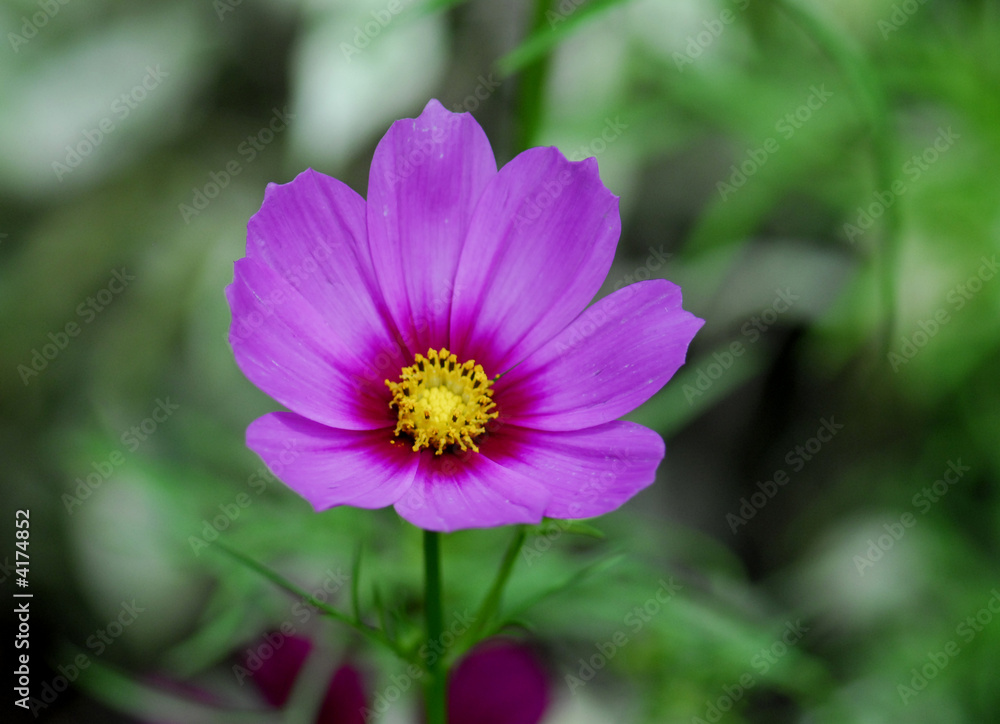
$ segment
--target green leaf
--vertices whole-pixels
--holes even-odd
[[[622,2],[624,0],[592,0],[567,14],[563,14],[556,11],[550,11],[549,28],[534,33],[512,51],[497,61],[498,70],[505,76],[511,75],[543,57],[557,45],[566,39],[584,23],[597,17],[603,12]]]
[[[381,592],[381,590],[377,585],[373,584],[373,601],[375,608],[379,627],[382,631],[386,638],[398,646],[397,629],[389,627],[389,618]]]
[[[582,583],[591,577],[610,569],[626,558],[624,552],[600,558],[586,565],[561,582],[556,584],[533,596],[523,603],[505,618],[509,621],[517,617],[536,605],[549,598],[572,588]]]
[[[576,572],[563,581],[552,586],[531,597],[506,615],[496,624],[482,628],[482,636],[476,640],[481,640],[489,637],[509,626],[514,625],[522,626],[530,630],[530,626],[525,624],[522,616],[533,607],[550,598],[566,591],[582,583],[592,576],[607,570],[616,565],[626,557],[622,552],[611,556],[603,557],[592,562]],[[457,659],[476,642],[463,642],[462,646],[457,645],[453,653],[453,659]]]
[[[606,539],[605,533],[596,527],[585,522],[577,520],[563,520],[547,518],[541,524],[529,527],[529,535],[539,536],[549,533],[555,528],[563,532],[571,534],[584,536],[602,540]]]
[[[351,590],[350,592],[353,617],[356,622],[361,622],[361,613],[359,599],[360,578],[362,557],[363,546],[360,542],[356,548],[352,565],[351,584]]]
[[[156,687],[139,683],[130,677],[120,673],[98,661],[91,659],[91,664],[83,671],[75,684],[93,698],[118,711],[127,713],[141,721],[182,721],[188,724],[272,724],[275,720],[273,711],[254,712],[250,711],[226,711],[214,706],[205,705],[164,691]]]
[[[402,659],[406,661],[412,662],[410,655],[399,647],[385,635],[384,631],[370,627],[362,622],[356,621],[337,609],[319,600],[306,591],[263,564],[241,553],[218,541],[215,546],[240,563],[286,591],[300,598],[303,602],[308,603],[332,618],[348,626],[372,641],[386,647]]]

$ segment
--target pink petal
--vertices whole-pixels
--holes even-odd
[[[468,528],[539,522],[550,496],[544,485],[511,469],[502,467],[480,453],[469,452],[463,456],[448,454],[437,456],[426,450],[420,453],[420,467],[409,490],[395,504],[396,510],[404,519],[423,529],[446,532]]]
[[[246,660],[243,665],[251,671],[258,667],[252,679],[268,703],[277,708],[284,707],[290,696],[303,666],[315,647],[311,640],[300,636],[289,636],[276,631],[269,633],[266,639],[273,653],[270,657],[261,659],[262,663]],[[316,724],[363,724],[367,698],[361,673],[351,664],[343,664],[333,673],[316,719]]]
[[[655,432],[633,422],[617,421],[578,431],[550,432],[506,426],[482,448],[491,459],[505,468],[542,482],[552,495],[545,511],[545,516],[563,519],[594,517],[616,509],[655,480],[657,466],[664,457],[665,447],[661,437]]]
[[[549,682],[545,671],[528,648],[510,642],[492,641],[478,646],[458,663],[449,680],[448,704],[449,724],[537,724],[542,718],[549,703]]]
[[[365,710],[368,702],[364,684],[364,678],[359,670],[350,665],[342,665],[334,674],[316,720],[316,724],[366,724]]]
[[[430,347],[447,346],[450,310],[455,270],[475,205],[488,181],[496,175],[496,162],[485,134],[470,114],[449,113],[437,100],[431,100],[418,118],[396,121],[377,146],[370,170],[367,216],[370,248],[386,305],[411,353],[426,353]]]
[[[312,643],[309,639],[298,636],[287,636],[279,631],[272,631],[266,637],[267,645],[273,653],[269,658],[262,659],[254,653],[255,658],[243,655],[243,667],[251,672],[252,680],[267,703],[279,709],[285,705],[294,688],[295,682],[313,647]]]
[[[419,457],[404,445],[390,444],[392,430],[354,431],[327,427],[295,414],[279,412],[268,414],[255,420],[247,429],[247,445],[262,458],[274,475],[313,505],[317,511],[344,504],[365,508],[378,508],[393,504],[409,488],[417,470]]]
[[[684,362],[689,344],[704,321],[681,309],[681,289],[667,280],[648,280],[620,289],[590,307],[575,321],[497,382],[496,397],[503,422],[536,429],[567,430],[589,427],[613,420],[634,409],[651,397],[669,380]]]
[[[322,316],[344,346],[370,348],[374,338],[377,350],[396,358],[391,367],[398,369],[405,356],[394,341],[395,335],[384,309],[373,269],[367,238],[364,199],[340,181],[309,169],[285,185],[269,184],[261,208],[248,222],[247,256],[275,270]],[[376,371],[380,378],[386,377],[384,368]],[[364,320],[365,325],[352,324],[352,320]]]
[[[484,192],[473,217],[455,279],[450,349],[464,359],[476,359],[491,376],[508,370],[575,318],[598,291],[611,265],[620,230],[618,199],[602,185],[594,158],[571,163],[555,148],[532,148],[520,154],[500,170]]]
[[[382,377],[371,370],[369,360],[374,359],[385,340],[379,336],[378,318],[354,316],[336,320],[335,328],[277,272],[253,259],[246,258],[236,261],[234,281],[226,290],[233,317],[229,338],[238,365],[251,382],[287,407],[307,417],[332,426],[350,429],[372,429],[394,425],[394,418],[388,405],[390,398]]]

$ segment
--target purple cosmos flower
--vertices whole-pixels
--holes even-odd
[[[451,114],[433,99],[418,118],[396,121],[378,145],[370,169],[367,202],[341,182],[308,169],[286,185],[268,185],[261,209],[249,221],[246,257],[237,261],[227,296],[233,314],[230,339],[238,365],[252,382],[292,411],[267,414],[250,424],[246,442],[281,480],[320,510],[339,505],[376,508],[392,505],[403,518],[422,528],[439,531],[595,516],[615,509],[653,481],[665,447],[655,431],[615,419],[637,407],[663,386],[683,363],[689,343],[704,322],[681,309],[681,289],[666,280],[648,280],[623,288],[587,308],[608,273],[620,233],[618,199],[601,184],[595,158],[570,163],[556,148],[530,148],[498,170],[486,136],[470,114]]]
[[[538,724],[549,705],[549,676],[531,650],[523,644],[504,639],[494,639],[479,644],[458,663],[449,680],[448,710],[450,724]],[[315,720],[316,724],[365,724],[378,700],[371,701],[362,676],[354,666],[344,663],[335,672],[329,683]],[[285,706],[314,644],[310,639],[291,635],[256,672],[253,679],[267,703],[279,709]]]
[[[514,640],[497,638],[480,643],[460,660],[451,674],[448,690],[449,724],[539,724],[550,704],[550,677],[530,647]],[[273,632],[270,636],[280,636],[283,642],[267,659],[253,663],[243,656],[243,667],[252,671],[252,682],[264,701],[274,710],[281,710],[286,706],[304,666],[315,646],[310,638]],[[314,720],[315,724],[365,724],[378,709],[380,696],[373,696],[366,686],[366,676],[351,662],[342,662],[337,667],[326,686]],[[155,675],[148,680],[156,688],[189,705],[188,711],[204,712],[203,720],[214,712],[220,719],[238,717],[242,711],[222,691]],[[166,714],[141,719],[152,724],[174,724],[185,720]]]
[[[255,674],[254,681],[266,701],[273,707],[282,708],[287,703],[299,675],[313,647],[312,640],[297,636],[284,637],[283,643]],[[350,664],[343,664],[334,673],[327,687],[316,718],[316,724],[365,724],[363,713],[368,700],[361,673]]]
[[[546,673],[528,647],[511,641],[498,639],[481,644],[474,649],[457,665],[449,680],[448,701],[449,723],[454,724],[538,724],[549,705],[549,681]]]

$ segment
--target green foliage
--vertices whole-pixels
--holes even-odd
[[[52,666],[71,660],[128,598],[147,609],[76,685],[86,696],[138,717],[198,721],[274,721],[256,695],[232,676],[233,659],[285,623],[323,643],[332,658],[311,660],[313,684],[295,693],[288,720],[308,721],[330,660],[355,655],[384,682],[420,657],[422,588],[419,533],[389,511],[334,510],[318,514],[269,474],[243,443],[247,423],[276,406],[239,374],[227,343],[228,313],[223,292],[265,188],[313,165],[364,192],[372,148],[392,119],[416,114],[428,95],[475,114],[488,130],[498,158],[511,158],[521,137],[597,157],[605,183],[621,197],[624,236],[603,294],[634,280],[665,277],[683,286],[685,307],[706,319],[684,369],[629,419],[657,429],[668,443],[659,481],[621,510],[595,522],[544,521],[510,549],[511,531],[467,531],[443,539],[444,616],[481,612],[479,635],[495,633],[534,641],[545,653],[561,705],[622,712],[621,722],[689,722],[733,701],[722,722],[991,721],[1000,706],[994,679],[1000,615],[990,613],[1000,549],[1000,278],[991,261],[1000,253],[1000,99],[1000,15],[991,3],[896,3],[559,1],[509,17],[488,3],[445,0],[408,5],[353,56],[342,51],[383,6],[249,0],[225,7],[185,2],[66,4],[0,67],[0,411],[5,500],[33,512],[32,588],[53,607],[42,624],[53,632]],[[142,679],[146,673],[207,687],[250,713],[225,715]],[[158,60],[171,74],[124,118],[112,104]],[[106,116],[117,128],[62,178],[52,169]],[[240,150],[287,103],[299,118],[251,158]],[[39,5],[17,1],[0,10],[1,35],[18,34]],[[204,209],[185,210],[230,161],[240,168]],[[136,279],[105,302],[90,303],[122,268]],[[178,409],[147,434],[140,425],[168,397]],[[832,440],[810,449],[821,418],[845,425]],[[791,478],[771,496],[759,492],[779,471]],[[475,92],[492,73],[502,80],[481,99]],[[958,649],[941,668],[934,661],[951,641]],[[951,463],[969,467],[954,483],[946,479]],[[509,579],[494,575],[511,549]],[[422,84],[409,76],[419,51]]]

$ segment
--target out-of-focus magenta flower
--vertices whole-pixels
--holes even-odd
[[[549,682],[546,672],[528,647],[508,640],[493,640],[479,645],[460,661],[450,676],[448,698],[449,724],[538,724],[549,704]],[[268,659],[260,664],[252,678],[267,703],[279,709],[285,705],[313,645],[309,639],[292,636]],[[353,666],[345,665],[337,669],[330,683],[316,720],[316,724],[363,724],[368,699],[360,673]]]
[[[549,704],[549,679],[544,668],[529,647],[511,640],[495,639],[478,645],[462,659],[452,671],[448,686],[449,724],[539,724]],[[266,659],[243,657],[243,668],[251,673],[244,679],[257,689],[265,702],[276,710],[285,707],[314,645],[309,638],[274,633],[268,635],[268,641],[281,638],[281,645],[272,646],[273,653]],[[344,662],[334,672],[326,689],[315,720],[316,724],[365,724],[377,701],[365,688],[365,678],[356,666]],[[148,682],[178,699],[201,705],[205,712],[214,711],[221,716],[239,716],[239,709],[226,709],[234,704],[222,692],[162,677],[151,677]],[[150,724],[177,724],[180,719],[165,715],[148,718]]]
[[[660,436],[643,426],[616,420],[651,397],[683,364],[690,341],[704,322],[681,308],[681,289],[665,279],[642,281],[619,290],[588,308],[610,269],[620,233],[618,199],[601,184],[595,158],[570,163],[555,147],[525,150],[498,171],[488,139],[471,115],[450,113],[433,99],[418,118],[396,121],[377,146],[370,170],[367,202],[340,181],[308,169],[286,185],[268,185],[261,209],[249,220],[246,256],[238,261],[227,296],[232,312],[230,340],[238,365],[252,382],[292,411],[267,414],[250,425],[246,440],[279,478],[320,510],[339,505],[376,508],[392,505],[402,517],[422,528],[440,531],[595,516],[614,510],[651,482],[665,449]]]
[[[549,702],[549,682],[545,672],[529,648],[510,642],[488,642],[479,646],[460,662],[451,675],[448,696],[449,724],[536,724],[541,721]]]
[[[286,704],[301,670],[313,648],[313,644],[308,638],[289,636],[283,638],[283,644],[274,650],[274,654],[260,665],[252,679],[267,703],[279,709]],[[366,703],[366,694],[361,673],[349,664],[344,664],[336,670],[329,684],[316,719],[316,724],[364,724],[364,710]]]
[[[311,640],[302,637],[288,636],[276,632],[268,634],[268,638],[280,641],[281,645],[274,650],[274,654],[255,667],[255,662],[245,657],[243,663],[244,668],[257,671],[253,674],[253,681],[267,703],[279,708],[285,705],[300,671],[313,647]]]

